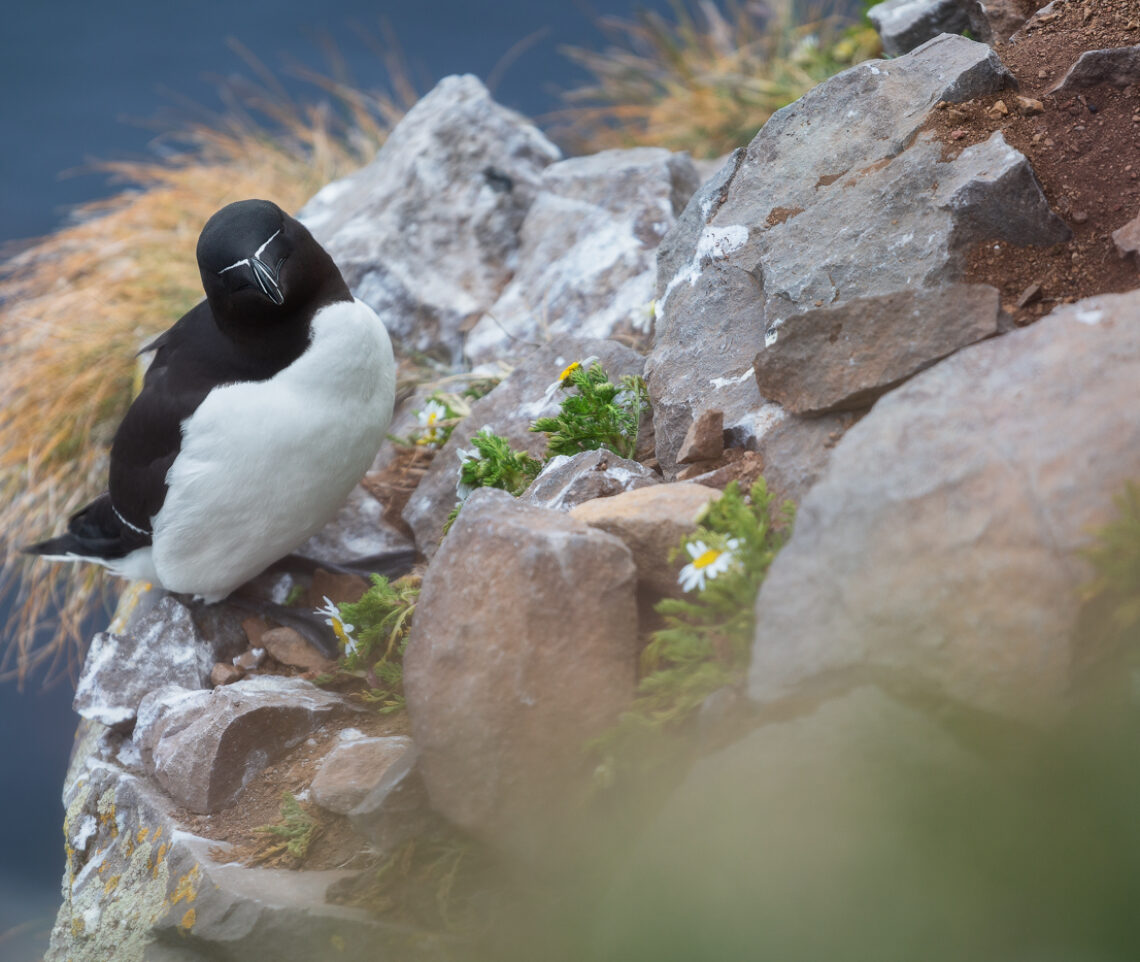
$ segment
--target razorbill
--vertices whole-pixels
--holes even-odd
[[[197,259],[206,298],[143,350],[155,352],[141,390],[118,429],[112,444],[108,489],[69,520],[67,533],[24,549],[53,560],[96,562],[125,578],[148,580],[170,591],[216,602],[307,540],[334,515],[375,458],[392,415],[396,366],[387,330],[371,308],[354,298],[332,259],[303,225],[267,200],[247,200],[231,204],[211,216],[198,239]]]

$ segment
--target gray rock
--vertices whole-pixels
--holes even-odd
[[[180,804],[195,812],[215,812],[232,804],[249,781],[273,761],[304,740],[339,712],[355,710],[342,696],[322,691],[303,680],[261,675],[208,691],[189,691],[172,684],[148,694],[140,706],[133,738],[146,770]]]
[[[406,114],[368,167],[323,188],[298,215],[333,256],[353,292],[377,311],[396,344],[406,350],[441,352],[457,359],[461,348],[463,327],[487,311],[511,276],[511,266],[518,250],[518,233],[544,167],[560,157],[559,151],[525,118],[496,104],[476,77],[468,75],[445,78]]]
[[[1089,87],[1104,83],[1119,87],[1123,87],[1140,82],[1140,44],[1131,46],[1088,51],[1082,53],[1060,82],[1049,92],[1054,95],[1074,93]]]
[[[976,39],[989,44],[1006,41],[1024,25],[1028,17],[1018,0],[958,0],[965,11],[970,25],[970,31]]]
[[[895,58],[944,33],[960,34],[974,26],[967,11],[960,0],[885,0],[869,8],[867,15],[881,36],[884,54]]]
[[[887,390],[962,347],[999,333],[1000,293],[990,286],[958,284],[938,288],[901,290],[883,296],[853,299],[836,308],[806,311],[785,322],[776,341],[756,354],[754,370],[760,392],[795,414],[817,415],[835,410],[865,408]]]
[[[494,305],[467,335],[465,353],[475,363],[523,353],[545,339],[562,334],[599,338],[648,331],[651,326],[656,248],[698,185],[697,172],[688,156],[657,148],[605,151],[552,164],[541,173],[538,191],[522,225],[520,246],[514,276]]]
[[[357,962],[383,957],[402,958],[438,957],[439,943],[431,934],[385,924],[363,910],[328,904],[325,897],[331,885],[352,876],[346,871],[287,871],[218,863],[218,842],[184,831],[171,802],[151,783],[127,770],[117,760],[116,746],[131,745],[94,723],[82,722],[64,792],[67,866],[63,882],[64,897],[45,958],[51,962],[167,962],[307,962],[328,957],[332,945],[337,958]]]
[[[880,669],[990,711],[1034,717],[1060,707],[1085,655],[1073,635],[1080,603],[1078,588],[1091,574],[1080,554],[1096,528],[1114,516],[1113,498],[1126,481],[1140,476],[1140,292],[1093,298],[1059,309],[1036,325],[958,352],[883,398],[837,445],[825,476],[802,502],[792,540],[777,558],[757,598],[757,626],[750,681],[752,699],[766,703]]]
[[[484,426],[511,441],[512,446],[540,458],[544,456],[547,442],[546,435],[528,430],[535,418],[557,414],[562,393],[547,391],[568,365],[595,356],[612,378],[642,373],[643,359],[636,352],[615,341],[561,337],[528,355],[502,383],[484,397],[472,404],[470,415],[456,427],[448,441],[440,450],[406,506],[402,515],[415,534],[418,549],[430,558],[438,547],[445,521],[457,501],[456,489],[461,450],[470,449],[470,438]]]
[[[220,638],[204,638],[196,626],[190,610],[174,598],[166,595],[150,607],[121,633],[101,632],[92,637],[77,686],[73,707],[81,716],[121,730],[128,730],[134,722],[139,704],[148,693],[170,683],[189,689],[208,688],[211,669],[216,661],[230,657],[244,645],[244,636],[239,640],[223,634]]]
[[[988,46],[946,34],[895,60],[866,62],[832,78],[771,118],[746,150],[697,195],[662,248],[661,265],[674,273],[659,276],[657,344],[647,364],[659,460],[668,477],[674,469],[677,450],[691,421],[709,408],[724,410],[726,431],[747,424],[757,433],[778,424],[780,408],[753,383],[755,354],[778,344],[783,330],[809,314],[810,325],[830,332],[835,318],[850,318],[858,299],[870,317],[877,298],[898,299],[899,292],[942,288],[962,279],[967,248],[989,237],[1017,244],[1054,242],[1068,237],[1067,228],[1051,213],[1028,164],[997,135],[943,163],[941,144],[921,130],[935,102],[966,100],[1015,83]],[[993,303],[982,298],[976,316],[966,319],[958,341],[998,323]],[[937,342],[929,347],[931,361],[945,348]],[[829,355],[822,366],[848,363]],[[912,332],[904,326],[896,339],[909,340]],[[895,315],[900,322],[911,319],[904,310]]]
[[[523,503],[559,511],[567,511],[584,502],[659,483],[660,479],[658,475],[638,462],[623,458],[606,450],[592,450],[569,456],[562,455],[552,459],[520,498]]]
[[[617,539],[560,513],[523,505],[504,492],[482,488],[471,495],[425,575],[404,663],[404,682],[409,714],[432,807],[447,819],[498,848],[533,862],[560,842],[591,781],[583,744],[610,727],[632,698],[636,677],[637,623],[634,565],[628,549]]]

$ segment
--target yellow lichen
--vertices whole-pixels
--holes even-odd
[[[340,934],[333,934],[330,938],[330,942],[334,949],[335,949],[339,952],[343,952],[346,947],[345,939]]]
[[[104,895],[108,895],[115,890],[119,883],[122,875],[114,875],[107,880],[104,885]]]
[[[184,914],[180,923],[180,927],[184,930],[190,930],[196,922],[196,910],[190,907]]]
[[[140,827],[136,835],[136,840],[138,844],[142,844],[146,840],[150,830],[144,827]],[[161,828],[157,831],[161,832]]]
[[[195,865],[191,870],[180,878],[176,884],[174,891],[167,900],[171,907],[183,901],[192,902],[196,899],[201,871],[200,866]]]

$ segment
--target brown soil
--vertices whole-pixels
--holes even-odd
[[[1111,238],[1112,232],[1140,214],[1140,83],[1121,88],[1103,84],[1069,95],[1050,94],[1083,51],[1140,44],[1140,7],[1135,0],[1059,0],[1048,14],[1039,14],[1008,42],[996,46],[997,53],[1018,80],[1021,88],[956,105],[940,105],[929,126],[944,144],[948,158],[1000,131],[1008,143],[1027,156],[1052,208],[1074,232],[1071,241],[1049,247],[1016,247],[994,239],[979,245],[968,253],[966,280],[998,287],[1004,307],[1019,324],[1028,324],[1059,304],[1101,293],[1126,291],[1140,286],[1140,275],[1135,264],[1120,257]],[[1040,101],[1043,111],[1021,104],[1018,97]]]
[[[240,861],[252,863],[267,837],[255,831],[259,827],[279,821],[282,795],[287,792],[299,797],[309,788],[320,762],[334,745],[342,728],[353,727],[370,736],[408,734],[406,715],[383,716],[371,711],[364,711],[331,723],[252,779],[232,806],[218,813],[202,815],[183,810],[176,812],[175,819],[185,830],[220,843],[214,856],[220,861]],[[318,815],[322,828],[302,866],[280,861],[275,867],[302,868],[308,870],[362,867],[366,844],[351,828],[347,818],[324,811],[309,803],[305,808]]]

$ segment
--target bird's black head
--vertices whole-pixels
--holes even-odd
[[[197,259],[206,296],[219,326],[231,336],[265,337],[266,326],[290,322],[301,316],[307,321],[319,307],[351,297],[337,267],[304,226],[268,200],[246,200],[230,204],[213,215],[202,230],[197,247]]]

